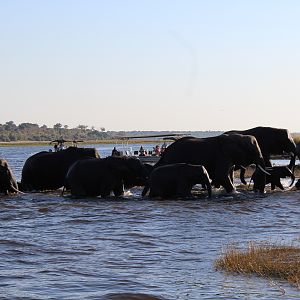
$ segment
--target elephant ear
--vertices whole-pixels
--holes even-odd
[[[245,154],[245,145],[243,145],[244,142],[241,135],[235,134],[226,135],[223,136],[222,145],[222,150],[224,154],[225,157],[230,161],[234,163],[234,158],[237,157],[243,157]]]

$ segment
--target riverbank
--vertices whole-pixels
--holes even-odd
[[[28,146],[49,146],[51,141],[15,141],[13,142],[0,142],[0,147],[9,147]],[[95,145],[102,144],[122,144],[123,142],[122,140],[118,139],[106,139],[104,140],[89,140],[77,143],[79,144],[77,145],[84,145],[97,144]],[[135,144],[137,143],[142,144],[146,144],[161,143],[161,140],[156,140],[152,139],[154,140],[130,140],[123,143],[126,144]],[[67,142],[66,145],[68,146],[72,144],[71,142]]]

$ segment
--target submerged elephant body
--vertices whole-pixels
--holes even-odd
[[[235,190],[230,176],[230,172],[234,165],[242,165],[246,166],[254,163],[259,165],[264,170],[264,161],[260,149],[256,140],[253,136],[242,135],[238,134],[223,134],[215,137],[203,138],[185,137],[176,141],[167,148],[159,162],[154,166],[156,167],[169,164],[178,163],[186,163],[199,165],[203,165],[206,169],[211,179],[224,187],[227,192],[231,192]],[[263,193],[265,184],[265,174],[261,172],[259,181],[258,190]]]
[[[158,167],[154,169],[150,176],[149,182],[149,186],[150,190],[149,197],[160,197],[164,198],[177,197],[186,197],[191,196],[191,191],[193,186],[198,183],[203,184],[207,187],[209,197],[211,197],[211,186],[209,176],[206,170],[203,166],[199,165],[195,165],[183,163],[178,163]],[[143,191],[143,195],[145,195],[146,191]]]
[[[85,159],[75,162],[70,168],[66,176],[66,181],[65,185],[66,189],[70,189],[72,196],[95,196],[108,197],[113,192],[115,196],[121,196],[124,192],[124,186],[128,188],[145,182],[148,176],[147,168],[136,158],[124,157],[108,157],[101,159]]]
[[[100,158],[99,154],[96,149],[92,148],[84,148],[70,147],[64,150],[56,152],[49,152],[45,151],[37,153],[27,159],[22,170],[21,187],[23,191],[42,190],[54,190],[59,188],[63,186],[64,182],[65,176],[70,166],[76,161],[83,158],[87,157]]]

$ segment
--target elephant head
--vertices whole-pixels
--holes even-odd
[[[201,184],[205,185],[206,188],[208,192],[208,197],[211,198],[212,192],[212,188],[210,178],[208,173],[204,166],[200,165],[189,165],[191,166],[188,171],[189,171],[187,175],[186,173],[186,177],[190,179],[193,184],[201,183]]]
[[[251,164],[255,164],[259,169],[257,183],[255,187],[258,190],[263,193],[265,188],[266,180],[265,176],[267,173],[265,170],[265,163],[259,146],[257,141],[255,137],[250,135],[243,135],[234,133],[232,134],[223,134],[223,138],[222,149],[225,157],[234,165],[239,165],[245,168],[247,166]]]
[[[148,178],[151,171],[149,167],[144,165],[138,158],[132,157],[120,157],[113,156],[105,158],[105,159],[118,173],[122,177],[124,184],[125,188],[129,188],[135,186],[141,185],[145,185],[146,181]]]
[[[17,183],[13,175],[11,170],[8,165],[7,161],[3,159],[0,159],[0,192],[7,194],[10,192],[13,193],[17,193],[19,192]]]

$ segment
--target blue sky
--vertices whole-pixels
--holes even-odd
[[[52,126],[58,122],[74,127],[81,124],[115,130],[217,130],[244,129],[260,125],[287,128],[293,132],[300,132],[300,34],[300,1],[294,0],[270,1],[266,0],[190,1],[153,0],[145,1],[116,0],[106,1],[51,0],[47,1],[0,0],[0,96],[5,108],[0,110],[0,124],[13,119],[16,123],[29,122]]]

